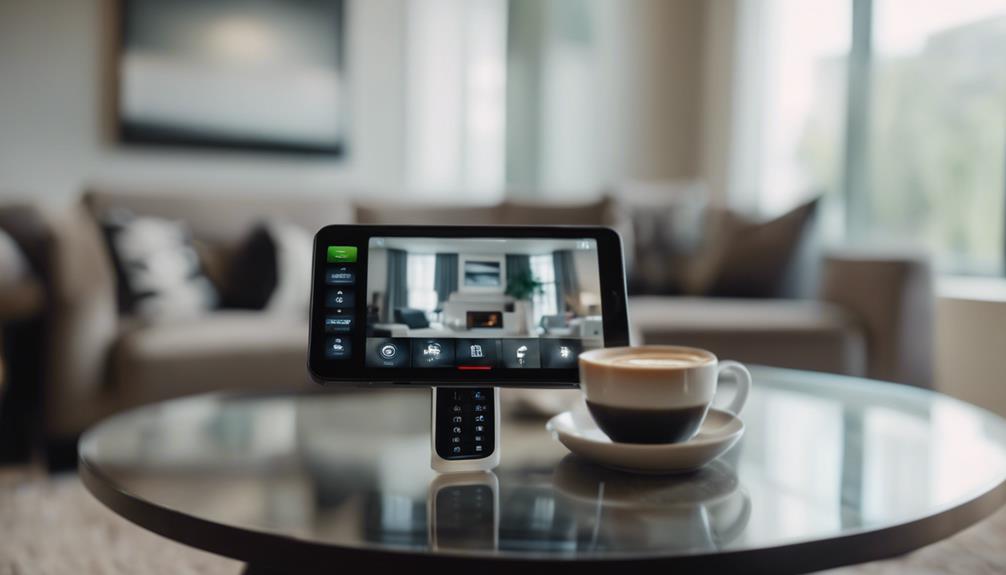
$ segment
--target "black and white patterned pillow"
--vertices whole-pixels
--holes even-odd
[[[150,216],[138,216],[127,210],[113,209],[102,215],[101,222],[116,270],[119,308],[121,313],[133,314],[150,319],[182,319],[201,315],[216,307],[218,300],[217,291],[205,274],[187,227],[181,222]]]

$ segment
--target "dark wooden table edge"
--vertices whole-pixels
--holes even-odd
[[[988,517],[1006,503],[1006,480],[975,498],[947,508],[936,514],[878,529],[868,529],[829,539],[803,541],[772,547],[687,555],[600,558],[596,557],[492,556],[443,553],[433,554],[397,549],[353,548],[308,541],[285,535],[218,524],[143,500],[117,488],[109,478],[81,457],[79,464],[79,474],[88,491],[109,509],[140,527],[186,545],[247,563],[265,571],[309,573],[356,567],[370,569],[440,567],[477,569],[481,573],[512,573],[514,569],[546,565],[552,570],[585,572],[630,568],[637,572],[665,572],[668,567],[689,570],[721,570],[737,573],[803,573],[895,557],[944,539]]]

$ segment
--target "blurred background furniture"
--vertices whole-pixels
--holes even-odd
[[[128,407],[199,392],[226,389],[298,388],[310,385],[305,366],[307,331],[306,293],[303,307],[281,312],[230,307],[226,303],[193,317],[152,320],[121,312],[117,303],[117,277],[100,222],[102,214],[114,209],[182,222],[191,234],[205,268],[222,294],[242,286],[226,286],[251,231],[263,222],[280,221],[300,228],[307,237],[323,225],[333,223],[442,223],[611,225],[623,234],[630,271],[642,256],[631,216],[614,197],[581,204],[506,202],[485,207],[354,204],[344,200],[262,197],[235,202],[209,194],[92,190],[70,209],[38,211],[47,225],[34,228],[24,242],[47,245],[38,265],[48,301],[43,342],[37,349],[46,368],[40,375],[42,436],[52,452],[71,447],[78,434],[101,418]],[[706,347],[721,356],[746,362],[869,377],[927,387],[932,383],[929,355],[932,289],[926,260],[918,258],[817,251],[807,264],[793,260],[816,278],[788,291],[786,297],[736,297],[656,294],[630,295],[630,314],[635,343],[674,343]],[[643,255],[659,260],[661,253]]]
[[[44,282],[43,252],[49,234],[37,209],[28,204],[12,204],[0,207],[0,293],[0,395],[0,462],[27,460],[44,435],[39,416],[42,401],[43,357],[39,351],[43,346],[45,304],[47,303]]]

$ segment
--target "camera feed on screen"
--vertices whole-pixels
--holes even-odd
[[[599,268],[596,240],[588,239],[426,238],[370,238],[367,277],[366,365],[370,367],[403,368],[446,368],[462,370],[529,369],[576,369],[578,356],[582,351],[603,346]]]

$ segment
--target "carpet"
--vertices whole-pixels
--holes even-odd
[[[8,472],[0,471],[0,575],[128,575],[238,575],[243,569],[242,563],[176,543],[139,527],[116,515],[93,498],[73,473],[49,478],[40,473]]]
[[[0,469],[0,575],[60,575],[70,573],[89,575],[236,575],[242,572],[242,563],[182,545],[145,530],[112,513],[90,495],[75,475],[47,476],[40,472],[21,469]],[[986,520],[950,538],[901,557],[826,571],[827,575],[882,575],[906,573],[930,575],[945,574],[1006,574],[1006,511],[1005,507]]]

